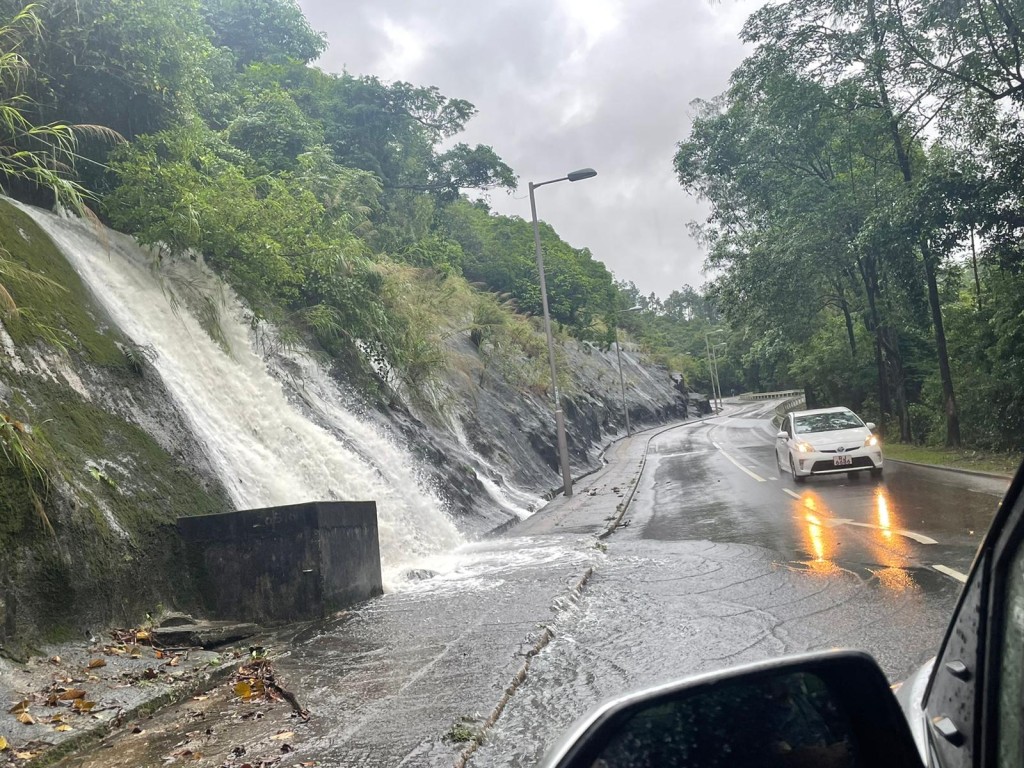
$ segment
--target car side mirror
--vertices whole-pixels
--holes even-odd
[[[658,766],[664,768],[732,768],[822,766],[833,768],[892,768],[922,765],[908,726],[885,677],[872,658],[861,652],[834,651],[771,661],[707,675],[629,695],[603,705],[577,723],[541,764],[547,768],[632,768],[636,766]]]
[[[776,434],[777,439],[787,439],[789,436],[787,432],[785,431],[780,431]]]
[[[876,424],[872,422],[868,422],[864,425],[870,430],[875,430],[876,426]]]

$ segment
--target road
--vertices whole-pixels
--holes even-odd
[[[934,653],[976,549],[1007,482],[890,463],[882,480],[842,475],[811,479],[799,486],[776,465],[770,403],[735,407],[722,417],[665,431],[650,440],[644,470],[622,526],[608,540],[607,561],[596,571],[582,604],[559,620],[555,640],[533,666],[528,684],[522,687],[473,764],[484,766],[532,765],[550,742],[581,712],[618,693],[678,677],[784,654],[841,646],[869,650],[893,680],[900,680]]]
[[[776,470],[769,404],[732,405],[721,417],[633,436],[611,447],[605,468],[577,484],[573,498],[559,498],[501,539],[483,541],[419,566],[407,588],[368,602],[330,621],[273,639],[278,677],[314,715],[308,723],[297,722],[286,705],[256,708],[233,699],[230,687],[138,723],[67,763],[80,768],[180,763],[203,768],[273,759],[276,765],[387,766],[530,766],[572,721],[604,698],[668,679],[787,653],[839,646],[863,648],[874,654],[892,680],[900,679],[935,652],[965,572],[1007,482],[890,463],[883,479],[814,478],[800,486]],[[618,518],[622,523],[605,539],[594,538]],[[458,739],[484,732],[481,746]],[[282,731],[291,751],[282,750]]]

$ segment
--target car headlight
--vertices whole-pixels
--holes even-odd
[[[880,441],[876,435],[871,434],[864,440],[864,447],[874,447],[878,445]]]
[[[814,452],[814,447],[809,443],[802,441],[796,443],[796,447],[799,452],[806,453]]]

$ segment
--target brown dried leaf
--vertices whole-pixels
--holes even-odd
[[[5,737],[0,736],[0,751],[6,751],[9,747],[8,742]]]
[[[76,699],[73,703],[73,709],[80,712],[90,712],[95,706],[96,702],[92,701],[87,701],[83,699]]]
[[[27,699],[19,702],[10,708],[8,711],[9,714],[14,714],[16,715],[26,711],[29,706],[29,702]]]
[[[70,725],[62,724],[56,726],[54,730],[58,732],[64,732],[74,730]]]
[[[49,659],[50,664],[58,665],[62,662],[60,656],[55,655]]]
[[[175,667],[179,665],[180,661],[180,657],[175,656],[170,659],[167,663],[168,666]]]
[[[69,701],[84,698],[86,694],[85,690],[71,688],[66,690],[57,697],[61,701]]]
[[[34,718],[27,712],[23,712],[17,716],[17,720],[21,723],[26,725],[30,725],[35,724]]]
[[[248,682],[243,681],[236,683],[233,689],[235,694],[240,698],[247,700],[252,697],[253,693],[251,685]]]
[[[29,760],[33,759],[37,754],[29,751],[24,751],[22,752],[15,752],[15,757],[21,760]]]
[[[93,658],[88,664],[88,669],[94,669],[104,667],[107,663],[104,659],[100,658]]]

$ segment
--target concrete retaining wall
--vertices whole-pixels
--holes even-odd
[[[364,599],[383,594],[375,502],[316,502],[212,515],[178,518],[178,528],[186,544],[189,571],[197,583],[201,601],[210,618],[270,623],[319,618]]]

